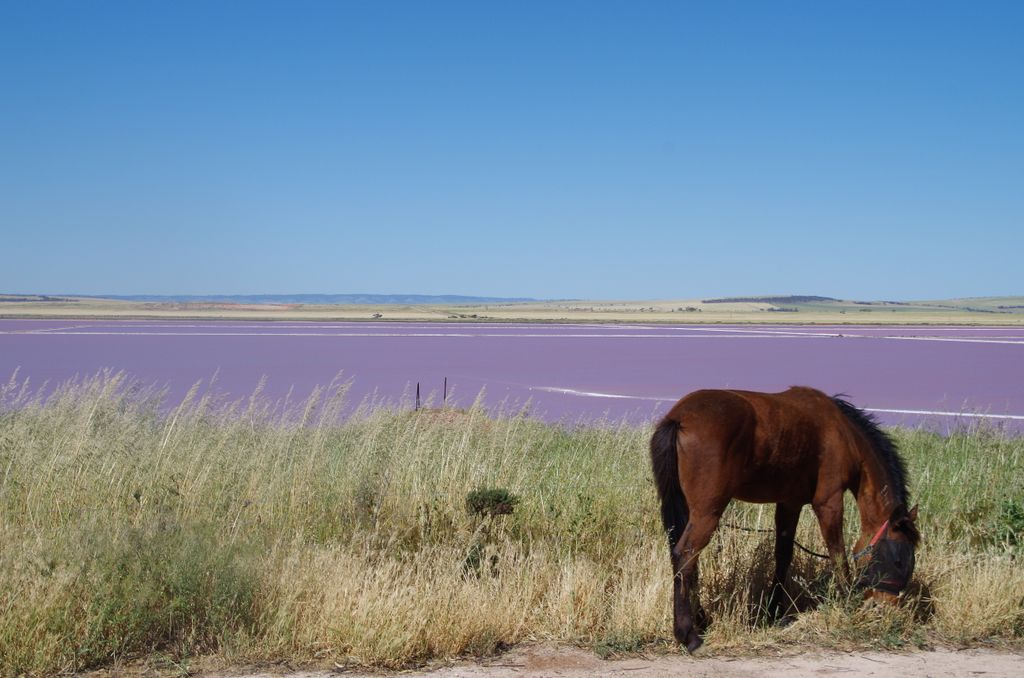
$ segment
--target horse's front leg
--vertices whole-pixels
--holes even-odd
[[[850,570],[846,555],[843,533],[843,495],[841,491],[828,496],[821,501],[816,501],[811,505],[818,519],[820,528],[831,560],[835,569],[844,584],[848,584],[850,580]]]
[[[699,607],[697,584],[697,571],[699,554],[708,543],[718,524],[721,512],[703,514],[691,513],[690,520],[679,541],[672,550],[672,558],[675,571],[673,610],[674,624],[673,631],[677,642],[686,646],[687,650],[692,653],[698,649],[703,642],[695,623],[694,602]]]
[[[788,610],[790,601],[785,589],[787,574],[792,561],[795,535],[802,507],[800,504],[791,505],[780,503],[776,505],[775,522],[775,570],[768,603],[768,612],[774,620],[784,619],[784,612]]]

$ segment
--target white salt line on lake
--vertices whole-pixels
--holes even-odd
[[[878,324],[880,325],[802,325],[788,326],[794,329],[819,330],[834,330],[840,332],[851,330],[858,331],[870,330],[875,331],[910,330],[963,332],[978,331],[1010,331],[1014,330],[1023,331],[1024,327],[1017,325],[987,326],[973,326],[909,325],[896,324],[888,325]],[[786,328],[786,325],[774,325],[752,324],[741,329],[775,329]]]
[[[680,328],[680,329],[701,331],[713,333],[732,333],[793,336],[837,337],[838,336],[845,336],[839,333],[829,333],[787,330],[748,328],[694,327]],[[846,336],[856,336],[854,335],[845,335]]]
[[[1009,336],[980,338],[888,335],[865,335],[859,334],[765,331],[725,328],[679,328],[694,331],[703,331],[709,334],[692,334],[578,333],[465,332],[444,331],[432,332],[268,332],[256,330],[252,331],[196,332],[142,331],[138,329],[108,331],[84,325],[64,328],[44,328],[33,330],[0,330],[0,335],[25,334],[55,336],[88,335],[105,336],[186,336],[209,337],[213,336],[232,337],[246,336],[255,337],[395,337],[428,338],[450,337],[457,338],[600,338],[633,339],[796,339],[831,338],[882,339],[892,340],[1019,345],[1024,345],[1024,339]],[[184,327],[203,327],[198,324]]]
[[[873,412],[921,415],[993,419],[999,419],[1020,420],[1024,421],[1024,415],[980,413],[936,411],[928,410],[892,409],[882,408],[874,408],[869,407],[862,408]]]
[[[994,419],[1024,420],[1024,415],[959,412],[928,410],[896,409],[885,408],[863,407],[864,410],[881,413],[973,418]],[[535,390],[576,396],[614,399],[623,399],[664,402],[675,402],[679,398],[671,398],[647,396],[636,396],[630,395],[587,391],[558,387],[531,387],[531,390]]]
[[[364,337],[400,337],[419,338],[423,337],[488,338],[599,338],[646,339],[676,339],[683,338],[706,339],[758,339],[779,338],[773,335],[726,335],[710,337],[706,335],[652,334],[574,334],[476,333],[408,332],[404,333],[366,332],[235,332],[154,332],[132,331],[128,332],[96,331],[65,331],[37,332],[0,331],[0,334],[30,334],[34,336],[169,336],[192,337]],[[827,335],[797,335],[785,338],[819,338]]]
[[[889,335],[881,338],[893,340],[924,341],[958,343],[976,343],[999,344],[1010,344],[1019,345],[1024,344],[1024,339],[1016,339],[978,338],[954,337],[934,337]]]
[[[33,334],[40,333],[66,332],[83,329],[87,329],[90,327],[86,325],[77,325],[73,326],[52,328],[45,328],[33,330],[29,332]]]
[[[666,398],[647,396],[639,396],[583,391],[573,389],[557,387],[528,387],[532,390],[535,390],[570,395],[614,399],[625,399],[664,402],[673,402],[679,398]]]
[[[755,334],[754,335],[762,336],[797,337],[797,336],[872,339],[912,340],[927,341],[970,343],[987,343],[1024,344],[1024,337],[1013,336],[972,338],[968,337],[913,336],[890,334],[863,334],[851,332],[814,332],[787,330],[772,330],[729,328],[691,328],[708,332]],[[868,328],[861,328],[861,332]]]

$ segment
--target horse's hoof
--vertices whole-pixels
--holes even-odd
[[[695,654],[699,650],[703,644],[703,641],[701,637],[695,633],[694,633],[690,639],[686,644],[686,648],[691,655]]]

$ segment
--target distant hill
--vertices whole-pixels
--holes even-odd
[[[11,303],[25,303],[48,302],[66,302],[68,299],[61,297],[45,295],[18,295],[0,294],[0,302]]]
[[[267,294],[263,295],[80,295],[86,298],[144,302],[188,303],[203,302],[211,303],[264,304],[305,304],[310,305],[333,304],[366,305],[464,304],[531,302],[539,300],[531,298],[517,298],[485,297],[454,295],[379,294]]]
[[[743,302],[750,303],[789,304],[824,302],[835,302],[840,300],[831,297],[806,295],[802,296],[792,295],[788,296],[737,297],[705,299],[701,302],[706,304],[723,303],[739,303]]]

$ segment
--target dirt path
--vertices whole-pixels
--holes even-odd
[[[842,675],[930,677],[959,676],[1024,676],[1024,653],[983,650],[937,650],[902,654],[877,652],[816,652],[785,657],[697,658],[676,655],[618,660],[601,660],[591,653],[578,649],[535,646],[515,650],[499,657],[476,663],[462,663],[429,670],[391,674],[401,676],[421,676],[427,678],[516,678],[524,676],[574,678],[590,677],[607,678],[615,677],[644,678],[670,675],[749,678],[759,677],[802,678],[813,676]],[[335,678],[339,672],[251,673],[242,678]],[[340,675],[378,678],[383,674],[368,674],[344,671]]]

